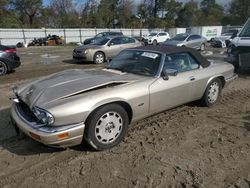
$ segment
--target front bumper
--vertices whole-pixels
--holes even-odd
[[[88,54],[84,54],[75,52],[73,52],[72,57],[73,55],[73,59],[81,60],[88,61],[93,61],[93,55],[89,53]]]
[[[33,139],[46,145],[48,145],[54,147],[60,147],[64,148],[67,147],[81,144],[85,127],[85,124],[83,123],[69,125],[53,127],[51,126],[46,126],[40,125],[35,122],[31,120],[28,120],[23,117],[19,111],[19,108],[17,107],[18,103],[13,103],[11,110],[11,118],[16,127],[22,131],[23,133],[27,135]]]

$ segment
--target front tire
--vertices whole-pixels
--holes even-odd
[[[200,47],[200,51],[204,51],[205,49],[205,44],[203,42]]]
[[[222,89],[222,83],[220,79],[218,78],[216,78],[212,80],[208,85],[204,94],[203,99],[202,97],[202,102],[204,105],[209,107],[217,103]]]
[[[157,40],[153,40],[153,45],[156,46],[157,44]]]
[[[92,113],[86,122],[85,138],[89,145],[95,149],[98,150],[102,150],[109,149],[119,144],[122,140],[127,132],[129,121],[127,113],[124,108],[117,104],[109,104],[99,108]]]
[[[104,63],[105,59],[105,57],[104,53],[100,52],[96,52],[94,56],[94,63],[96,64],[100,64]]]
[[[8,70],[7,66],[4,62],[0,61],[0,76],[5,75],[6,74]]]

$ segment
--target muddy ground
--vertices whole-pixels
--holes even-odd
[[[69,68],[88,68],[97,66],[90,63],[77,63],[71,60],[71,54],[73,47],[39,47],[17,50],[23,61],[22,66],[12,73],[0,78],[0,182],[0,187],[111,187],[219,187],[242,188],[250,188],[250,71],[242,71],[238,79],[224,89],[219,103],[211,108],[202,107],[197,103],[187,104],[140,121],[131,125],[127,137],[120,145],[108,151],[96,152],[85,145],[71,148],[64,150],[50,148],[23,136],[17,137],[10,121],[9,102],[6,98],[10,95],[9,88],[15,84],[19,84],[38,77]],[[44,64],[44,58],[40,56],[48,53],[52,56],[58,56],[49,64]],[[218,57],[223,57],[220,53]]]

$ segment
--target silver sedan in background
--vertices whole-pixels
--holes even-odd
[[[203,51],[204,49],[205,51],[205,45],[207,41],[206,38],[205,38],[200,35],[194,34],[190,34],[184,33],[182,34],[178,34],[174,37],[173,38],[162,43],[162,45],[171,46],[175,46],[188,47]]]
[[[130,37],[122,36],[117,36],[113,37],[112,36],[108,37],[103,37],[98,39],[92,43],[87,45],[83,45],[78,47],[73,50],[73,58],[76,59],[80,59],[86,61],[92,61],[97,64],[103,63],[106,60],[111,59],[117,55],[120,52],[125,49],[130,48],[142,46],[142,43],[135,39]]]

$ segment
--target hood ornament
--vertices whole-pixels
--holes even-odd
[[[16,97],[17,95],[18,97],[18,87],[16,85],[12,87],[12,90]]]
[[[26,95],[31,95],[33,91],[33,88],[30,88],[26,93]]]
[[[12,87],[12,90],[15,96],[15,97],[8,98],[11,100],[16,103],[19,103],[20,102],[20,98],[18,94],[18,88],[16,85]]]

